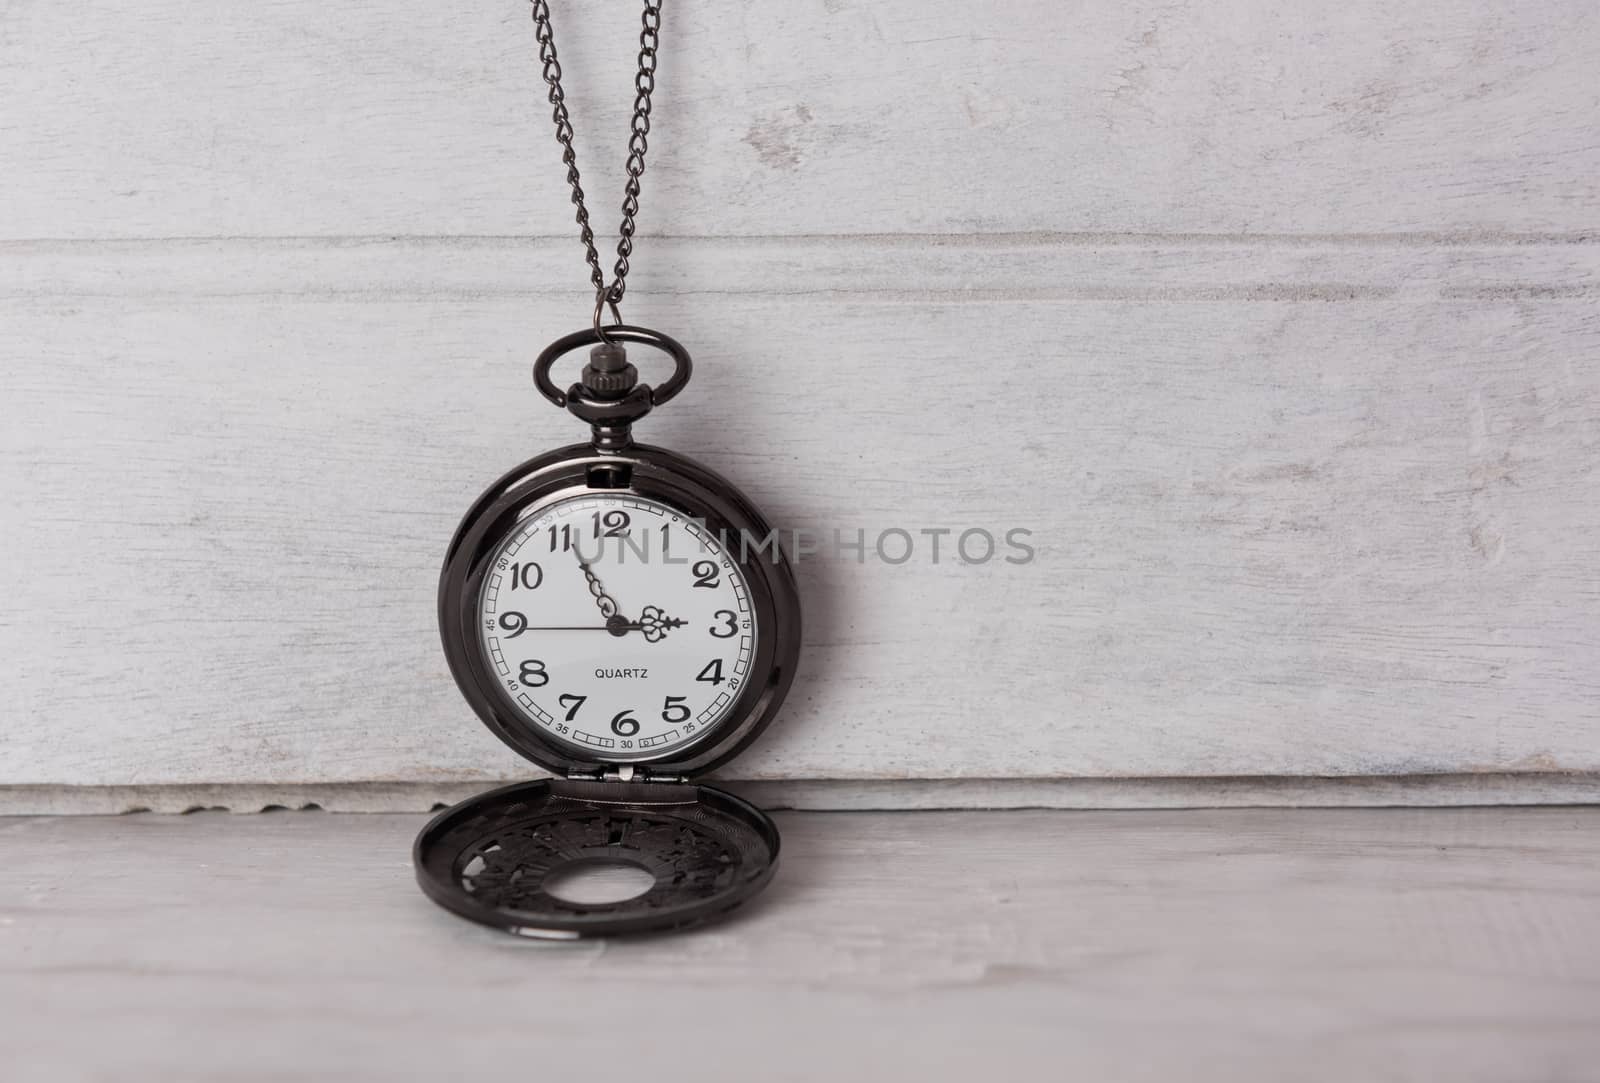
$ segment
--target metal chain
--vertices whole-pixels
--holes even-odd
[[[593,323],[602,340],[606,338],[600,322],[604,307],[611,307],[613,319],[620,324],[618,307],[624,295],[634,245],[635,225],[650,130],[651,98],[654,88],[660,21],[660,0],[644,0],[635,98],[628,145],[627,172],[613,281],[607,286],[595,243],[573,145],[573,131],[561,81],[562,71],[556,51],[547,0],[532,0],[532,14],[557,139],[561,147],[577,223],[596,297]]]

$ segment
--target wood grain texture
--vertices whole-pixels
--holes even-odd
[[[1436,0],[1300,5],[1244,0],[1195,5],[1159,0],[969,4],[915,0],[812,0],[772,5],[713,0],[667,6],[642,227],[647,231],[699,234],[1075,231],[1321,233],[1445,230],[1592,233],[1600,144],[1594,139],[1600,18],[1591,0]],[[138,7],[91,0],[76,4],[10,4],[0,19],[0,161],[7,163],[0,238],[550,233],[566,237],[571,225],[525,0],[455,7],[410,0],[327,4],[304,0],[207,5],[191,0],[153,0]],[[633,7],[585,0],[555,10],[584,172],[597,207],[616,207],[638,24]]]
[[[702,365],[687,397],[645,424],[641,434],[727,471],[781,525],[819,530],[1030,529],[1032,563],[941,561],[814,559],[801,565],[809,631],[802,675],[781,724],[734,767],[744,778],[1000,778],[1592,771],[1599,768],[1600,379],[1594,281],[1600,246],[923,242],[685,242],[667,247],[681,274],[647,282],[632,314],[695,343]],[[569,295],[524,291],[525,282],[562,282],[568,254],[549,245],[210,243],[183,245],[24,245],[0,258],[8,428],[1,640],[8,730],[0,751],[0,781],[10,784],[294,783],[502,778],[525,769],[472,720],[448,680],[435,641],[431,595],[441,550],[462,508],[502,468],[578,433],[526,386],[530,345],[572,321]],[[1030,386],[1020,400],[1002,386],[1020,371]]]
[[[785,863],[771,889],[737,920],[698,933],[633,942],[539,945],[474,927],[430,905],[414,886],[407,850],[422,817],[300,814],[4,821],[0,882],[0,1013],[6,1021],[7,1079],[16,1082],[480,1078],[524,1071],[564,1079],[615,1078],[647,1057],[652,1076],[671,1081],[1073,1078],[1139,1081],[1590,1080],[1600,1051],[1599,810],[1366,811],[1349,812],[780,814]]]
[[[808,0],[755,6],[716,1],[669,7],[629,317],[679,335],[701,362],[689,394],[642,431],[731,475],[783,526],[821,531],[1029,529],[1032,564],[806,562],[806,663],[782,723],[729,772],[771,784],[856,781],[846,804],[897,780],[949,780],[959,802],[1056,801],[1180,800],[1251,777],[1268,797],[1294,776],[1374,777],[1373,798],[1418,777],[1462,776],[1421,792],[1545,801],[1584,792],[1600,769],[1600,371],[1600,148],[1599,13],[1588,1],[1431,0],[1293,8],[1252,0],[1208,4]],[[525,0],[465,8],[401,2],[86,3],[0,9],[0,778],[5,808],[98,808],[157,786],[232,787],[284,804],[307,785],[413,794],[525,772],[461,706],[434,645],[431,586],[455,517],[496,473],[578,431],[528,391],[530,353],[586,316],[578,250],[548,125]],[[616,201],[637,11],[590,0],[556,9],[585,180],[602,227]],[[1172,779],[1099,797],[1098,780]]]

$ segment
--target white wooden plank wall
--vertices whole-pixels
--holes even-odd
[[[700,364],[690,391],[641,430],[730,474],[785,526],[1032,529],[1038,557],[1028,565],[814,560],[801,567],[809,620],[804,672],[779,727],[726,774],[770,781],[960,779],[952,803],[1010,802],[1042,781],[1484,774],[1497,800],[1569,798],[1600,770],[1600,240],[1600,11],[1588,2],[1226,3],[669,2],[639,249],[626,314],[689,342]],[[539,345],[586,320],[582,274],[524,4],[103,2],[11,5],[0,12],[0,577],[0,782],[12,807],[63,807],[58,787],[250,786],[254,799],[337,783],[441,785],[522,773],[458,700],[436,648],[431,595],[442,546],[469,499],[507,465],[580,432],[530,390],[526,365]],[[617,203],[638,9],[610,1],[554,5],[587,190],[605,229]]]

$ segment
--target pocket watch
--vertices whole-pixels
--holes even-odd
[[[437,815],[419,835],[412,851],[419,884],[432,900],[464,917],[525,936],[566,939],[682,928],[720,917],[761,891],[775,871],[780,840],[774,823],[753,805],[698,780],[745,749],[773,719],[792,683],[800,649],[800,606],[793,575],[768,523],[733,485],[706,467],[667,450],[634,444],[631,426],[682,391],[693,372],[690,355],[674,338],[620,320],[649,131],[660,22],[660,0],[644,0],[622,222],[612,282],[602,273],[578,172],[547,0],[533,0],[532,11],[553,120],[595,295],[592,327],[553,342],[534,363],[534,382],[544,397],[591,425],[591,440],[534,457],[498,480],[472,505],[449,547],[439,583],[438,616],[444,652],[461,692],[483,723],[515,751],[556,776],[483,793]],[[629,865],[651,875],[643,894],[604,904],[580,903],[551,890],[558,875],[596,865]],[[624,344],[651,346],[672,358],[673,372],[658,388],[641,383]],[[557,360],[587,345],[592,349],[579,381],[562,392],[549,375]]]
[[[774,874],[780,841],[772,820],[744,800],[696,781],[746,748],[774,718],[793,679],[800,648],[800,606],[793,574],[771,528],[749,500],[724,478],[681,454],[632,442],[631,424],[681,391],[693,370],[689,354],[675,339],[645,328],[613,324],[568,336],[551,345],[535,364],[535,381],[546,397],[592,425],[592,440],[534,457],[495,482],[469,509],[448,549],[439,585],[438,616],[444,651],[457,685],[482,722],[515,751],[558,777],[514,785],[474,797],[438,815],[418,837],[414,854],[420,885],[432,899],[460,915],[528,937],[571,938],[679,928],[719,917],[756,894]],[[650,872],[655,882],[640,896],[606,905],[569,902],[546,890],[553,876],[588,865],[628,865]],[[653,345],[674,358],[674,373],[658,389],[639,383],[623,342]],[[555,360],[585,345],[594,347],[580,381],[562,393],[548,375]]]

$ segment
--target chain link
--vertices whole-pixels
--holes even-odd
[[[532,0],[532,13],[557,141],[561,147],[577,223],[596,298],[594,327],[605,338],[600,321],[604,308],[610,306],[615,321],[620,322],[618,307],[624,295],[634,245],[635,225],[650,130],[651,98],[654,88],[660,24],[660,0],[644,0],[633,113],[631,120],[622,215],[612,282],[607,285],[591,226],[573,144],[573,130],[561,83],[562,69],[557,56],[547,0]]]

